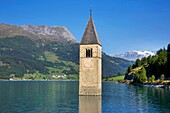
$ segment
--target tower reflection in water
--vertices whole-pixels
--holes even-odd
[[[101,102],[101,96],[79,96],[79,113],[102,113]]]

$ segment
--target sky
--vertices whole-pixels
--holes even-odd
[[[161,48],[166,47],[170,42],[170,0],[0,0],[0,23],[16,25],[32,24],[35,25],[59,26],[63,26],[67,27],[74,37],[80,42],[82,37],[90,15],[90,4],[92,4],[92,8],[93,10],[92,14],[93,18],[98,34],[101,43],[104,51],[108,54],[123,53],[127,51],[134,50],[148,50],[155,51]]]

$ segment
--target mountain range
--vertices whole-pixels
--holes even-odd
[[[146,51],[132,50],[133,51],[129,51],[124,53],[119,54],[115,54],[111,55],[111,56],[124,59],[131,61],[137,61],[135,60],[140,59],[144,57],[153,56],[156,54],[156,51]]]
[[[75,78],[75,76],[78,76],[79,62],[79,43],[70,32],[66,27],[52,26],[47,26],[41,25],[43,26],[26,25],[20,26],[4,24],[0,24],[0,78],[8,78],[11,74],[17,77],[21,77],[25,74],[30,74],[37,73],[55,75],[68,75],[71,77]],[[103,73],[103,77],[107,77],[112,76],[118,73],[124,73],[127,67],[133,63],[129,61],[119,58],[112,57],[102,52],[103,61],[102,59],[103,69],[102,67]]]

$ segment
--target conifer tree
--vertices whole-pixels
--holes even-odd
[[[166,68],[167,72],[167,76],[170,77],[170,44],[168,44],[167,51],[167,70]]]
[[[142,67],[139,78],[139,80],[141,83],[145,83],[147,80],[146,71],[144,67]]]
[[[154,83],[155,77],[153,74],[151,78],[151,83]]]
[[[168,46],[167,50],[168,56],[167,60],[170,62],[170,44],[168,44]]]
[[[140,59],[137,59],[135,63],[136,64],[136,68],[137,67],[141,66],[141,62]]]
[[[138,84],[140,75],[139,73],[136,73],[134,77],[134,82],[137,82]]]
[[[160,81],[163,82],[165,78],[164,74],[163,73],[160,77]]]
[[[141,64],[143,65],[147,63],[147,58],[145,57],[141,59]]]

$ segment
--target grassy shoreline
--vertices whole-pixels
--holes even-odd
[[[116,76],[108,78],[104,78],[103,81],[114,82],[124,84],[130,84],[138,86],[149,87],[162,88],[166,88],[170,89],[170,80],[162,80],[164,81],[155,80],[152,84],[151,82],[143,83],[144,84],[140,83],[134,83],[133,80],[124,80],[124,76],[126,75],[122,75],[120,76]]]
[[[124,80],[125,75],[120,75],[122,76],[117,76],[106,78],[103,79],[103,81],[119,81]]]

